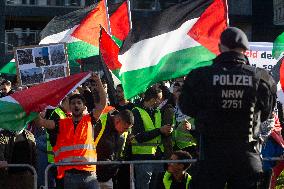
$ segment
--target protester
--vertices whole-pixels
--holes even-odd
[[[14,132],[16,131],[1,130],[0,133],[0,187],[4,189],[34,189],[34,176],[32,171],[28,168],[7,168],[7,164],[28,164],[36,168],[36,154],[35,139],[33,134],[26,129],[20,131]]]
[[[134,104],[132,103],[126,99],[125,98],[123,88],[121,84],[119,84],[118,86],[117,84],[116,91],[116,97],[118,102],[117,103],[115,106],[115,108],[119,111],[128,109],[126,110],[132,110],[134,108]]]
[[[175,126],[174,104],[174,99],[172,94],[167,87],[162,84],[164,83],[155,86],[162,90],[162,97],[160,105],[159,104],[158,108],[161,112],[162,120],[162,125],[166,125],[168,124],[172,126],[173,129]],[[165,159],[169,159],[173,152],[173,138],[172,134],[171,134],[167,136],[163,136],[161,141],[163,145],[164,149],[164,151],[163,155]]]
[[[196,148],[197,143],[196,136],[197,138],[197,133],[195,129],[195,127],[194,118],[192,118],[188,116],[183,114],[177,104],[181,91],[181,85],[177,82],[174,86],[173,94],[175,99],[175,107],[174,111],[175,115],[175,120],[176,122],[173,134],[173,142],[174,144],[173,149],[176,150],[183,150],[189,152],[195,159],[197,156],[197,146]]]
[[[98,161],[108,161],[123,160],[124,156],[124,150],[128,134],[128,130],[133,126],[134,122],[134,118],[132,112],[128,110],[123,110],[119,112],[114,110],[104,114],[100,117],[100,121],[95,125],[100,129],[101,138],[97,146]],[[97,172],[98,180],[100,185],[100,189],[113,189],[113,178],[117,173],[119,165],[97,165]]]
[[[156,189],[189,189],[190,187],[191,176],[186,172],[188,168],[189,168],[191,164],[189,163],[168,163],[168,166],[167,171],[159,175],[158,179],[159,183]],[[170,160],[188,160],[192,158],[190,154],[188,152],[179,150],[181,151],[176,151],[171,155]]]
[[[58,107],[54,109],[47,109],[46,112],[45,118],[50,120],[54,120],[55,122],[59,122],[60,119],[64,119],[67,117],[72,117],[69,106],[69,96],[66,96],[62,101]],[[45,136],[44,134],[45,142],[45,148],[46,152],[45,155],[47,159],[48,164],[54,163],[54,157],[53,148],[56,144],[56,135],[51,134],[51,137],[45,129]],[[56,167],[52,167],[49,172],[49,187],[54,186],[55,184],[55,188],[60,189],[64,188],[64,179],[58,179],[57,176],[57,171]]]
[[[10,81],[8,80],[3,80],[1,83],[1,89],[0,98],[7,96],[13,93],[15,92],[12,90],[12,85]]]
[[[130,171],[129,165],[125,164],[120,166],[118,172],[114,178],[113,177],[114,183],[114,188],[117,189],[121,188],[125,189],[129,189],[130,187],[130,174],[129,169]],[[116,110],[120,111],[125,110],[129,110],[131,111],[134,107],[135,105],[130,101],[126,99],[125,99],[123,87],[120,83],[116,88],[116,98],[117,102],[114,106]],[[129,145],[126,145],[125,150],[124,157],[122,157],[126,160],[130,160],[131,148]]]
[[[246,35],[239,28],[229,27],[221,34],[219,48],[221,52],[213,61],[212,66],[202,67],[194,70],[189,73],[185,81],[179,100],[179,106],[184,114],[188,115],[195,118],[196,127],[199,131],[201,135],[200,142],[200,151],[199,172],[197,176],[192,178],[192,182],[197,181],[197,188],[207,189],[218,188],[224,188],[226,184],[228,189],[233,188],[252,189],[258,187],[262,170],[262,166],[258,148],[258,134],[260,122],[267,120],[271,113],[275,105],[276,99],[276,86],[273,79],[265,69],[257,68],[248,65],[248,59],[243,53],[250,47]]]
[[[161,159],[163,158],[164,146],[161,144],[162,136],[168,136],[172,131],[172,125],[162,125],[162,118],[160,110],[157,108],[161,102],[162,97],[162,93],[161,89],[150,87],[145,93],[145,97],[142,102],[142,106],[136,107],[132,110],[133,112],[135,123],[134,122],[132,137],[133,135],[132,150],[132,160],[146,160]],[[163,166],[160,164],[135,164],[135,181],[136,189],[148,189],[151,177],[154,172],[159,172],[163,171]]]
[[[72,114],[71,118],[60,119],[57,123],[52,120],[46,120],[40,117],[37,119],[37,125],[47,128],[50,136],[53,135],[53,138],[56,138],[55,146],[53,146],[53,151],[55,155],[54,161],[56,162],[93,162],[97,161],[97,154],[96,147],[100,138],[99,134],[95,139],[94,137],[98,131],[94,125],[99,118],[106,105],[106,95],[100,79],[96,74],[92,74],[92,80],[96,83],[94,87],[99,94],[100,102],[95,104],[95,108],[91,114],[84,115],[83,113],[86,108],[85,100],[82,95],[78,94],[72,95],[69,99],[69,104]],[[99,187],[96,175],[96,165],[75,165],[73,166],[58,166],[58,178],[64,178],[64,188],[73,189],[97,189]]]

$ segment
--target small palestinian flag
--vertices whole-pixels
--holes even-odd
[[[103,27],[101,31],[100,44],[100,48],[101,56],[104,62],[112,73],[118,78],[119,78],[119,72],[122,65],[121,64],[118,60],[119,48],[119,47],[112,39],[110,35],[106,32],[104,28]]]
[[[121,79],[123,86],[126,98],[130,98],[144,91],[150,86],[160,81],[167,80],[185,75],[193,69],[203,66],[210,65],[218,53],[218,48],[219,38],[222,32],[227,26],[227,7],[224,0],[189,0],[175,5],[164,11],[159,15],[148,19],[144,22],[138,22],[134,23],[133,28],[124,43],[120,51],[119,60],[122,65],[120,72]]]
[[[35,119],[38,115],[38,113],[42,111],[48,106],[56,107],[65,96],[74,90],[85,81],[90,77],[90,73],[82,73],[63,78],[40,84],[32,87],[26,90],[20,91],[6,97],[0,98],[0,128],[9,130],[14,131],[23,129],[27,123]]]
[[[41,33],[41,40],[40,44],[46,44],[63,42],[67,43],[68,60],[74,60],[81,59],[97,55],[99,55],[99,43],[100,27],[108,28],[107,23],[107,14],[106,7],[104,1],[100,1],[100,2],[89,7],[75,11],[65,15],[56,17],[51,20]],[[110,25],[112,29],[112,33],[117,41],[121,42],[121,40],[124,40],[126,36],[125,31],[129,31],[129,21],[127,5],[125,1],[124,3],[114,4],[108,6],[110,17]]]

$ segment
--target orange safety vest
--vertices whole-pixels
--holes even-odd
[[[77,162],[97,162],[97,156],[96,147],[98,142],[100,138],[99,136],[94,140],[94,130],[91,121],[90,115],[84,115],[74,131],[74,126],[72,118],[60,119],[59,124],[59,130],[56,144],[53,148],[54,156],[54,163]],[[63,178],[66,170],[74,169],[88,171],[96,171],[96,165],[78,165],[74,166],[57,166],[58,172],[58,179]]]

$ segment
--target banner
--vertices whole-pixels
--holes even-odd
[[[272,53],[273,43],[267,42],[250,42],[250,50],[246,51],[245,55],[248,57],[250,65],[261,68],[263,68],[269,71],[276,65],[277,61],[274,57],[273,59]]]

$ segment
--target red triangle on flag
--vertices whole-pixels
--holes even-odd
[[[98,4],[83,20],[80,24],[71,35],[81,40],[93,45],[97,47],[99,46],[100,27],[108,28],[107,17],[106,4],[105,6],[104,0],[103,0],[98,3]]]
[[[113,70],[120,69],[122,65],[121,64],[118,60],[119,48],[118,46],[107,33],[103,27],[101,30],[100,43],[100,47],[99,45],[101,56],[104,62],[111,71]]]
[[[212,52],[216,54],[219,54],[219,50],[218,46],[220,38],[221,33],[227,28],[227,6],[225,0],[214,0],[214,1],[205,11],[187,34],[190,36],[202,45],[207,48]]]
[[[121,40],[125,40],[130,30],[129,16],[128,11],[128,7],[127,2],[125,2],[120,5],[120,6],[110,17],[110,21],[111,31],[112,35],[116,37]]]
[[[85,72],[86,73],[81,73],[67,77],[63,78],[36,85],[26,90],[20,91],[13,94],[10,96],[12,97],[23,107],[24,111],[28,114],[32,112],[39,112],[43,110],[48,106],[51,106],[56,107],[65,96],[69,93],[75,89],[80,85],[87,79],[90,77],[90,74]]]

